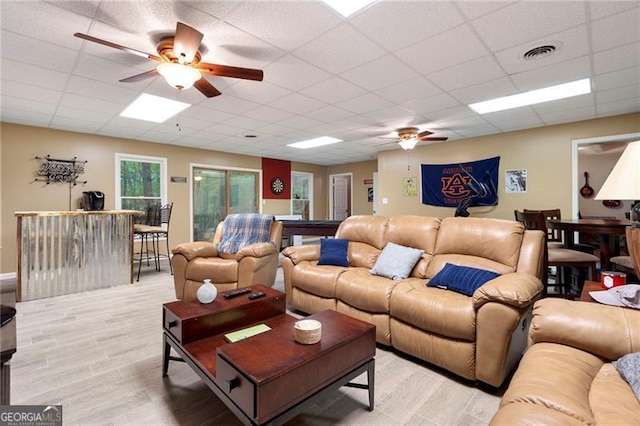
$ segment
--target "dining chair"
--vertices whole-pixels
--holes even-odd
[[[637,237],[640,233],[640,228],[634,228],[628,227],[626,231],[627,249],[628,255],[615,256],[610,258],[610,261],[613,266],[614,271],[623,272],[631,276],[632,280],[637,281],[640,276],[640,246],[636,247],[633,242],[636,241],[640,241],[640,238]],[[636,238],[631,237],[633,233],[636,233]]]
[[[543,296],[550,296],[554,295],[565,296],[570,296],[571,292],[572,282],[567,282],[567,273],[562,273],[564,268],[568,268],[586,271],[588,280],[594,280],[596,277],[596,269],[599,258],[591,254],[562,247],[551,247],[545,243],[544,260],[546,266],[543,270],[542,276],[542,280],[544,287]],[[548,238],[548,229],[545,215],[540,211],[513,211],[517,220],[523,223],[526,229],[537,230],[541,230],[545,234],[545,238]],[[553,282],[549,279],[549,267],[556,267],[556,272]],[[577,289],[581,288],[584,280],[579,276],[577,276],[576,283]],[[549,293],[549,288],[557,288],[557,293]],[[572,279],[574,274],[569,274]]]
[[[536,209],[524,209],[525,212],[531,211],[535,212],[536,211],[542,212],[547,221],[548,246],[552,248],[567,248],[564,243],[562,230],[553,228],[548,226],[549,220],[562,220],[561,208],[556,208],[554,209],[544,209],[540,210]],[[592,254],[594,253],[596,249],[593,245],[580,242],[581,243],[575,243],[569,248],[580,251]],[[581,239],[587,237],[581,233],[581,234]]]

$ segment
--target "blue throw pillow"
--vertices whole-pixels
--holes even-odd
[[[436,287],[450,290],[464,294],[468,296],[472,296],[476,289],[489,281],[501,275],[491,271],[469,267],[459,266],[447,263],[427,284],[430,287]]]
[[[330,238],[324,238],[320,240],[320,257],[317,265],[325,265],[344,266],[348,268],[349,264],[347,252],[348,248],[348,239]]]

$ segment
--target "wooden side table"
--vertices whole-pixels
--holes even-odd
[[[589,292],[594,291],[600,291],[604,290],[602,287],[600,282],[592,281],[585,281],[584,284],[579,301],[591,302],[595,303],[599,303],[590,296]]]

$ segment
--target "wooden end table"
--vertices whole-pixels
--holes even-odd
[[[585,281],[582,290],[581,295],[579,301],[599,303],[590,296],[589,292],[594,291],[602,291],[603,289],[600,282],[592,281]]]
[[[241,421],[246,425],[280,424],[294,417],[307,405],[342,386],[348,386],[368,390],[369,410],[373,410],[374,394],[375,325],[333,311],[326,311],[309,316],[322,324],[321,342],[311,345],[298,344],[294,338],[293,325],[298,319],[285,313],[285,294],[262,285],[254,285],[251,290],[266,292],[266,297],[249,301],[247,294],[230,300],[223,297],[226,292],[220,293],[212,304],[203,305],[196,301],[180,301],[163,304],[163,376],[167,375],[170,360],[185,361]],[[266,324],[272,330],[229,344],[223,336],[227,333],[258,324]],[[367,371],[367,385],[351,383],[352,379]],[[172,347],[181,357],[169,356]]]

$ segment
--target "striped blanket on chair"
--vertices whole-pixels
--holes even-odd
[[[225,219],[222,239],[217,246],[218,253],[229,254],[236,254],[242,247],[259,242],[269,242],[272,222],[274,221],[274,216],[270,215],[253,213],[243,213],[239,214],[229,214]]]

